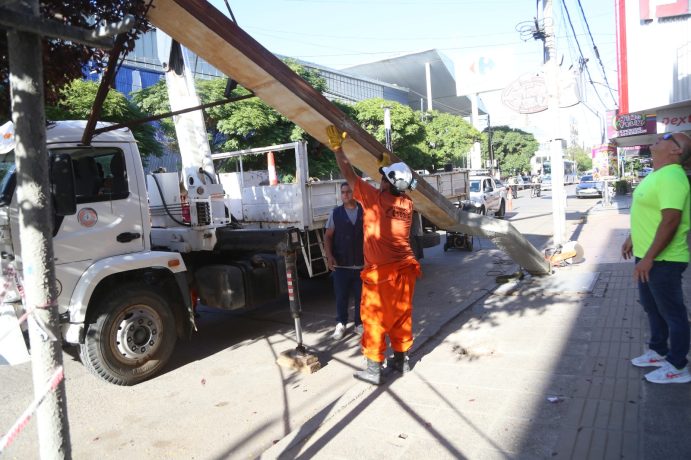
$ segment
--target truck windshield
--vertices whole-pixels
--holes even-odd
[[[8,155],[3,162],[0,162],[0,206],[6,206],[10,203],[14,190],[16,182],[15,173],[14,155]]]

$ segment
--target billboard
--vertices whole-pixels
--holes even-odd
[[[593,176],[597,179],[603,177],[612,175],[616,170],[617,165],[616,148],[613,144],[604,144],[599,146],[592,148],[591,154],[593,166]]]

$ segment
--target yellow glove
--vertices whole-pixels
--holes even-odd
[[[334,125],[330,125],[327,129],[327,135],[329,139],[330,146],[332,150],[336,150],[340,149],[343,141],[346,138],[347,134],[346,132],[340,132]]]
[[[379,161],[378,160],[378,165],[381,169],[381,167],[389,166],[391,165],[391,161],[389,152],[383,152]]]

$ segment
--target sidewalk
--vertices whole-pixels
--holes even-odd
[[[628,197],[619,197],[618,206],[606,209],[593,207],[585,219],[569,222],[572,231],[586,251],[585,263],[559,269],[549,281],[533,280],[511,287],[505,286],[482,298],[452,320],[412,355],[413,372],[404,378],[391,377],[386,385],[373,387],[363,383],[354,385],[349,400],[337,410],[322,412],[265,452],[261,458],[474,458],[569,458],[648,459],[691,458],[691,385],[653,385],[642,380],[645,371],[632,366],[628,360],[645,349],[646,321],[631,277],[632,265],[620,259],[619,249],[628,232]],[[685,272],[686,288],[691,287],[691,271]],[[582,289],[583,282],[591,289]]]

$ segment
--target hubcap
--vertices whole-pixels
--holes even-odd
[[[119,313],[114,323],[113,338],[114,354],[122,363],[129,364],[144,361],[155,353],[160,343],[160,336],[162,329],[162,321],[157,312],[148,305],[130,305]]]

